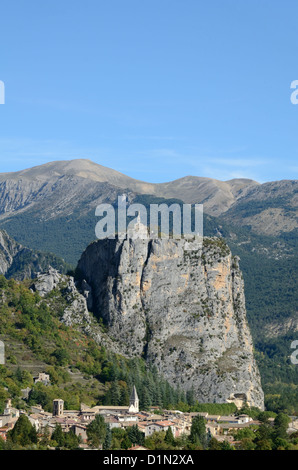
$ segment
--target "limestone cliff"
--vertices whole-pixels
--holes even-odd
[[[64,261],[55,255],[32,250],[19,244],[19,243],[8,235],[6,231],[0,229],[0,274],[4,275],[8,278],[14,277],[12,278],[19,280],[30,279],[36,277],[37,273],[45,270],[52,266],[58,269],[62,272],[66,272],[67,266]]]
[[[185,240],[99,240],[89,245],[79,261],[78,271],[92,288],[93,312],[105,322],[109,337],[115,341],[122,353],[129,356],[142,355],[162,373],[172,384],[179,385],[186,390],[193,387],[199,402],[226,402],[232,394],[245,394],[249,404],[263,408],[263,393],[260,383],[260,377],[253,355],[252,341],[246,318],[243,282],[237,258],[232,257],[230,250],[220,238],[206,238],[201,249],[186,250]]]

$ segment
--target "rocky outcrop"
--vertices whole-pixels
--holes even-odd
[[[88,310],[87,301],[83,295],[79,293],[75,285],[73,277],[68,277],[68,281],[66,286],[63,290],[65,298],[68,304],[64,311],[61,321],[68,326],[79,325],[84,325],[86,326],[91,324],[92,320]]]
[[[59,272],[51,267],[50,267],[48,271],[42,273],[38,273],[37,276],[36,280],[32,286],[32,290],[36,291],[42,297],[43,297],[51,292],[54,288],[58,287],[61,282],[67,278],[63,276],[59,273]]]
[[[229,249],[221,239],[204,239],[203,248],[194,247],[188,251],[184,240],[117,240],[100,240],[89,245],[79,261],[78,271],[92,288],[93,312],[102,318],[107,327],[109,337],[114,340],[122,354],[129,356],[144,356],[149,363],[155,365],[162,374],[173,384],[182,386],[186,390],[194,388],[197,399],[201,402],[225,402],[233,395],[241,394],[246,397],[249,404],[263,408],[263,394],[258,370],[253,355],[252,341],[246,318],[243,282],[237,258],[233,258]]]
[[[61,296],[65,303],[65,308],[62,316],[60,320],[68,326],[91,324],[91,318],[88,311],[86,298],[80,293],[78,291],[75,285],[74,278],[71,276],[63,275],[56,270],[50,267],[48,271],[42,273],[38,273],[37,277],[31,287],[31,290],[37,292],[41,297],[45,297],[55,289]]]
[[[7,234],[6,230],[0,230],[0,274],[4,275],[8,278],[12,277],[18,280],[31,279],[35,278],[38,273],[48,269],[52,266],[59,269],[61,272],[66,271],[67,266],[63,260],[52,254],[43,253],[38,251],[35,251],[23,246]]]
[[[11,238],[8,235],[4,230],[0,230],[0,274],[5,275],[9,269],[13,262],[15,257],[20,251],[23,247],[16,242]]]
[[[36,273],[43,269],[47,263],[46,257],[43,255],[21,245],[8,235],[6,231],[0,229],[0,274],[4,275],[9,278],[12,277],[19,280],[29,279],[34,277]],[[63,265],[62,259],[60,264]]]
[[[71,276],[61,274],[56,270],[51,267],[47,271],[38,273],[36,278],[31,285],[31,291],[36,292],[49,303],[58,303],[59,309],[62,313],[59,319],[66,326],[78,328],[86,334],[94,339],[100,345],[104,344],[112,350],[117,351],[112,342],[102,331],[98,323],[88,309],[88,304],[91,300],[90,288],[86,282],[82,283],[86,291],[81,292],[77,289],[74,278]]]

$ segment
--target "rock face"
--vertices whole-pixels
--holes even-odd
[[[20,251],[23,248],[19,245],[12,239],[8,235],[4,230],[0,230],[0,274],[6,274],[13,262],[15,257]]]
[[[109,337],[103,333],[97,321],[89,311],[88,306],[92,300],[90,291],[91,289],[86,282],[81,283],[85,289],[78,290],[74,278],[71,276],[62,274],[51,267],[48,270],[38,273],[31,286],[31,290],[37,293],[48,302],[58,302],[62,313],[59,320],[67,326],[77,328],[85,334],[91,337],[100,345],[104,345],[112,351],[119,352]]]
[[[59,286],[59,285],[66,277],[62,276],[59,272],[51,267],[50,267],[48,271],[47,272],[39,273],[37,274],[37,278],[33,285],[32,286],[32,290],[37,291],[40,296],[43,297],[49,293],[55,288]]]
[[[245,394],[248,404],[263,408],[263,394],[258,370],[253,355],[252,341],[246,318],[243,282],[237,258],[233,258],[229,249],[221,239],[204,239],[203,249],[186,250],[185,240],[117,240],[100,240],[89,245],[79,261],[78,270],[92,288],[93,310],[96,316],[101,317],[107,326],[108,334],[117,344],[120,352],[129,356],[142,355],[162,373],[170,382],[187,390],[193,387],[197,398],[201,402],[226,402],[231,395]]]
[[[43,269],[48,262],[53,260],[54,257],[46,259],[46,256],[22,246],[7,234],[5,230],[0,230],[0,274],[20,280],[29,279],[35,276],[37,272]],[[61,266],[63,263],[61,259]]]
[[[56,267],[61,271],[66,271],[66,265],[64,261],[54,255],[32,250],[20,244],[8,235],[6,231],[0,229],[0,274],[4,275],[8,278],[12,277],[18,280],[31,279],[35,278],[38,273],[47,269],[52,266]]]
[[[78,291],[75,285],[74,278],[71,276],[63,275],[51,267],[46,272],[38,273],[37,277],[31,287],[31,291],[36,291],[41,297],[45,297],[55,289],[60,291],[65,302],[65,307],[61,321],[68,326],[91,324],[91,318],[88,311],[86,298],[80,293]]]

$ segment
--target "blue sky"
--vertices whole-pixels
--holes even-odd
[[[251,178],[261,182],[282,179],[298,179],[298,107],[290,102],[290,83],[298,78],[298,0],[72,0],[44,2],[39,0],[2,0],[0,11],[0,78],[5,84],[6,105],[0,105],[0,172],[14,171],[55,160],[87,158],[136,178],[153,182],[169,181],[186,175],[206,176],[224,180],[239,177]]]

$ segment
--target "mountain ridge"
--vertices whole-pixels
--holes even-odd
[[[36,190],[41,189],[42,184],[38,187],[37,182],[50,184],[55,184],[59,178],[67,175],[70,176],[87,179],[93,183],[107,183],[122,189],[127,189],[140,194],[150,194],[161,197],[182,199],[186,203],[202,203],[205,201],[206,209],[218,214],[218,210],[226,209],[231,206],[238,194],[246,190],[245,188],[260,184],[252,180],[240,178],[226,181],[220,181],[213,178],[192,176],[186,176],[169,182],[161,183],[150,183],[132,178],[117,171],[95,163],[90,160],[84,159],[78,159],[76,160],[71,160],[51,162],[16,172],[4,173],[0,174],[0,194],[1,192],[1,185],[6,181],[18,181],[20,188],[24,181],[31,181],[35,186]],[[220,208],[215,209],[216,203]],[[2,212],[0,204],[0,213]],[[213,202],[215,198],[215,205]]]

